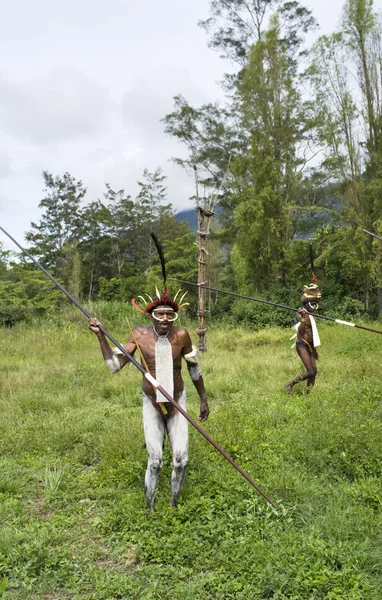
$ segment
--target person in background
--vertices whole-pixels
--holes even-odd
[[[321,344],[313,314],[318,308],[318,300],[321,296],[321,292],[316,283],[304,287],[304,291],[301,300],[303,306],[298,309],[295,319],[295,326],[296,334],[292,337],[296,337],[296,350],[303,364],[305,370],[293,379],[285,383],[285,390],[288,396],[292,393],[294,385],[303,381],[307,381],[307,392],[308,394],[315,383],[317,372],[316,362],[318,359],[317,347]]]

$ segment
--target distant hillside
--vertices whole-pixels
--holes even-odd
[[[307,211],[303,216],[299,216],[299,228],[295,235],[295,239],[310,239],[320,229],[326,225],[336,224],[338,219],[338,214],[343,211],[343,206],[340,199],[334,193],[331,197],[330,193],[328,198],[324,199],[320,202],[320,209],[313,205],[311,212]],[[176,213],[176,218],[177,222],[185,221],[196,234],[197,230],[197,211],[193,208],[188,210],[184,210]],[[218,221],[222,210],[218,205],[215,209]],[[322,190],[325,191],[330,190],[330,185]]]
[[[183,221],[187,222],[191,229],[195,232],[197,231],[197,213],[194,207],[193,209],[185,210],[176,213],[176,219],[178,223],[183,222]]]
[[[191,229],[195,232],[197,232],[197,212],[195,208],[191,209],[185,210],[176,213],[176,219],[178,223],[183,221],[187,222]],[[216,213],[218,219],[219,215],[222,213],[222,209],[218,206],[214,210]]]

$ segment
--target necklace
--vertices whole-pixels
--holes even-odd
[[[159,335],[153,323],[153,330],[156,336],[155,353],[155,359],[156,379],[158,384],[162,387],[173,397],[174,385],[173,364],[172,347],[170,342],[168,339],[169,330],[165,335]],[[156,393],[156,398],[157,402],[169,402],[157,388]]]
[[[153,330],[158,339],[161,338],[167,338],[169,334],[170,330],[168,330],[166,334],[160,335],[157,331],[155,327],[155,324],[151,325],[153,326]]]

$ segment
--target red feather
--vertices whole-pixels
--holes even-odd
[[[144,314],[146,314],[145,311],[140,308],[136,303],[135,299],[132,299],[131,302],[134,308],[138,311]]]

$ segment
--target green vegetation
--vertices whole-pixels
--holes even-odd
[[[103,364],[96,339],[86,328],[86,321],[68,309],[64,318],[33,325],[21,324],[1,331],[3,347],[0,374],[1,395],[0,476],[0,597],[15,600],[127,600],[244,600],[276,599],[379,600],[382,595],[381,528],[382,510],[382,441],[381,382],[382,344],[379,336],[339,326],[322,324],[318,382],[309,397],[301,384],[290,398],[283,394],[283,383],[301,369],[299,360],[289,344],[290,330],[279,328],[256,331],[229,326],[213,328],[208,335],[209,350],[201,358],[212,414],[204,427],[279,505],[275,512],[194,429],[190,433],[190,467],[178,509],[169,509],[171,458],[167,443],[155,513],[146,519],[143,485],[146,460],[141,419],[140,374],[130,366],[113,377]],[[95,313],[121,342],[128,336],[122,313],[101,303]],[[186,372],[189,413],[195,417],[198,410],[197,396]],[[128,316],[135,325],[141,317],[135,313]],[[192,333],[196,324],[186,322]]]
[[[224,80],[222,101],[193,108],[181,94],[175,95],[173,110],[162,118],[165,132],[183,144],[182,157],[173,161],[198,176],[201,203],[213,211],[208,248],[208,282],[217,288],[276,300],[283,296],[284,303],[295,304],[290,298],[309,281],[314,271],[324,295],[326,308],[346,308],[335,315],[345,317],[348,310],[376,318],[382,317],[382,244],[362,230],[382,235],[382,69],[382,19],[373,0],[345,0],[336,31],[309,43],[318,26],[310,9],[297,0],[210,0],[210,17],[199,23],[208,34],[210,47],[229,60]],[[168,203],[165,174],[158,168],[151,172],[144,168],[136,198],[106,182],[102,199],[89,197],[84,183],[68,173],[56,175],[44,170],[39,216],[25,236],[31,252],[77,297],[89,300],[130,300],[136,293],[151,293],[160,278],[157,255],[149,233],[154,229],[163,246],[170,277],[196,281],[197,255],[196,237],[185,222],[179,223],[173,206]],[[15,264],[0,247],[0,323],[8,325],[49,311],[53,300],[47,302],[45,293],[38,297],[33,268],[19,257]],[[207,302],[217,317],[228,312],[238,325],[242,320],[240,307],[230,312],[230,303]],[[196,315],[196,290],[190,290],[191,305]],[[276,323],[262,319],[251,319],[259,327]]]
[[[141,419],[140,374],[131,367],[112,377],[103,363],[97,343],[80,314],[67,307],[61,294],[28,261],[0,248],[0,320],[3,349],[0,360],[0,597],[16,600],[358,600],[380,600],[382,594],[381,524],[382,480],[381,337],[322,322],[318,383],[308,397],[301,383],[292,397],[285,396],[283,386],[301,367],[289,340],[292,315],[279,309],[211,293],[208,303],[214,316],[202,365],[212,411],[205,428],[278,504],[275,511],[195,431],[191,429],[189,471],[178,509],[169,509],[171,457],[167,444],[155,513],[147,519],[143,489],[146,460]],[[204,201],[220,215],[212,224],[208,250],[208,280],[214,287],[294,306],[315,269],[328,315],[358,321],[382,316],[382,245],[361,230],[382,234],[381,21],[372,0],[346,0],[338,30],[307,48],[304,37],[317,26],[310,11],[295,0],[210,0],[211,17],[200,24],[208,32],[211,46],[237,65],[224,79],[225,101],[194,108],[180,94],[174,98],[174,111],[163,118],[165,131],[184,144],[188,152],[175,162],[190,170],[196,165]],[[169,276],[195,281],[198,249],[193,231],[178,221],[167,199],[164,173],[144,171],[136,198],[107,184],[103,200],[86,197],[84,184],[67,173],[59,176],[43,171],[42,215],[25,236],[31,252],[109,328],[122,342],[127,336],[126,311],[133,326],[142,320],[129,304],[132,297],[153,292],[161,277],[157,254],[149,234],[153,229],[163,244]],[[187,378],[189,414],[198,414],[196,391]],[[196,316],[196,290],[189,290],[190,314]],[[182,315],[181,320],[194,332],[197,325]]]

